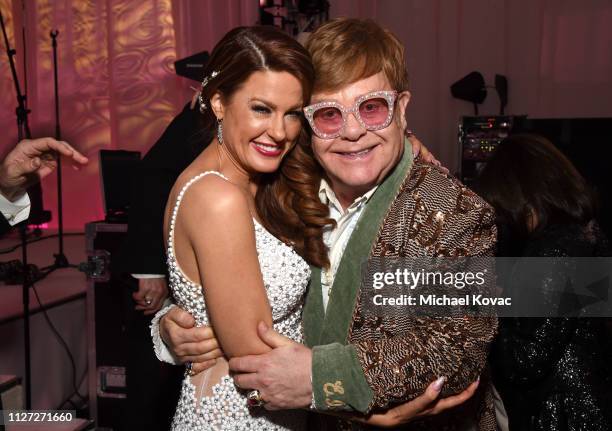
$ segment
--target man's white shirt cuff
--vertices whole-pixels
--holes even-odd
[[[10,201],[0,193],[0,211],[11,226],[13,226],[27,219],[29,215],[31,206],[29,197],[27,193],[25,193],[19,198],[14,201]]]
[[[138,279],[148,279],[165,278],[165,275],[163,274],[131,274],[132,277]]]

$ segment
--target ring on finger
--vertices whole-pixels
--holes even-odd
[[[259,390],[251,390],[247,395],[247,406],[250,407],[260,407],[262,406],[266,403],[263,399]]]
[[[40,157],[42,160],[49,161],[53,161],[58,159],[59,157],[58,153],[55,151],[49,151],[51,152],[46,152],[41,155]]]
[[[193,362],[190,361],[185,364],[186,365],[186,369],[187,373],[191,376],[193,376],[196,374],[195,371],[194,369],[193,371]]]

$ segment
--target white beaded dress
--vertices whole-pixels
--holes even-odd
[[[180,431],[213,430],[306,430],[306,412],[301,410],[279,411],[268,411],[262,408],[247,408],[246,391],[238,389],[229,375],[226,360],[218,360],[214,367],[193,377],[185,373],[180,397],[172,425],[172,430]],[[277,332],[298,342],[304,342],[301,317],[305,293],[310,275],[309,266],[292,248],[279,240],[253,219],[259,264],[271,308],[274,328]],[[167,259],[169,275],[169,285],[176,304],[192,314],[198,326],[208,325],[209,321],[202,286],[189,280],[181,270],[174,253],[174,227],[181,201],[188,188],[195,182],[209,174],[217,175],[227,180],[220,172],[206,171],[191,179],[183,188],[179,194],[172,213],[168,235]]]

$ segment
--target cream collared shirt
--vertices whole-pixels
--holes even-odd
[[[334,281],[335,275],[349,239],[350,238],[365,207],[376,190],[378,186],[374,187],[363,195],[359,197],[345,210],[342,207],[330,185],[323,179],[321,182],[319,190],[319,197],[322,203],[328,205],[330,212],[330,217],[336,221],[336,228],[330,226],[323,230],[323,239],[329,250],[330,270],[321,270],[321,280],[324,310],[326,310],[329,298],[330,291]]]

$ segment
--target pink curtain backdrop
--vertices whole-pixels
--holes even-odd
[[[64,169],[65,227],[81,231],[84,223],[102,217],[97,154],[99,149],[125,149],[146,152],[189,97],[189,82],[174,75],[173,60],[210,48],[233,26],[254,24],[258,18],[258,0],[140,0],[0,0],[12,43],[18,50],[18,64],[22,64],[21,24],[25,23],[26,29],[29,104],[32,108],[31,127],[35,136],[53,135],[54,125],[51,46],[48,32],[56,27],[59,31],[61,117],[63,137],[92,158],[90,165],[81,172]],[[460,115],[473,113],[471,106],[450,96],[449,85],[473,70],[480,70],[491,85],[496,72],[506,75],[509,81],[509,102],[507,113],[546,117],[591,117],[612,116],[612,28],[612,3],[606,0],[575,1],[571,0],[331,0],[331,17],[342,16],[370,17],[392,30],[406,46],[412,96],[408,111],[409,124],[417,134],[453,172],[457,167],[456,125]],[[3,46],[0,58],[0,127],[3,132],[0,147],[6,151],[16,140],[14,113],[16,101]],[[56,189],[54,176],[43,183],[45,206],[56,214]],[[499,100],[493,90],[481,108],[483,114],[497,114]]]
[[[122,149],[146,152],[190,97],[189,85],[197,85],[175,75],[173,63],[176,59],[204,50],[210,51],[214,45],[227,31],[236,26],[255,24],[258,18],[258,5],[255,1],[151,0],[135,1],[117,0],[0,0],[0,7],[5,18],[11,44],[16,50],[22,89],[24,85],[22,65],[24,52],[21,37],[22,23],[26,28],[28,104],[31,109],[30,126],[34,136],[53,136],[55,128],[53,89],[53,69],[50,30],[58,29],[60,111],[63,138],[91,158],[89,165],[78,173],[66,166],[63,170],[64,224],[67,229],[82,230],[84,223],[103,217],[97,154],[100,149]],[[17,140],[14,111],[16,99],[3,43],[0,59],[0,128],[3,132],[0,147],[3,155]],[[49,227],[55,227],[57,222],[57,198],[56,179],[54,175],[43,181],[44,206],[53,212],[54,218]]]
[[[612,2],[603,0],[333,0],[330,16],[370,17],[393,31],[406,46],[407,65],[411,81],[412,99],[408,108],[408,121],[411,128],[454,173],[458,167],[457,124],[460,116],[474,114],[471,104],[451,98],[449,86],[475,69],[483,74],[488,85],[493,85],[495,73],[507,76],[509,83],[509,101],[506,114],[528,114],[532,117],[612,117],[612,6]],[[499,113],[499,102],[495,89],[491,89],[479,113],[486,115]]]

